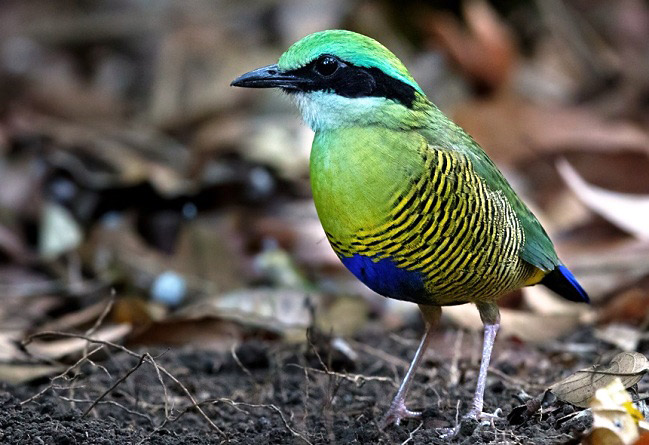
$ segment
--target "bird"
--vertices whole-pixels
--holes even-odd
[[[478,143],[431,102],[401,61],[381,43],[367,36],[347,30],[327,30],[310,34],[290,46],[279,58],[277,63],[250,71],[233,80],[231,86],[253,88],[277,88],[288,94],[296,103],[304,121],[315,131],[310,156],[310,181],[316,210],[328,241],[346,268],[369,288],[382,296],[417,304],[425,322],[424,333],[410,365],[384,417],[382,425],[399,424],[405,419],[420,417],[422,413],[408,409],[405,401],[414,375],[431,340],[443,306],[475,303],[484,326],[483,349],[476,388],[470,409],[464,417],[482,420],[490,415],[483,412],[487,372],[500,320],[497,300],[505,294],[525,286],[541,284],[570,301],[589,303],[589,296],[558,256],[548,234]]]

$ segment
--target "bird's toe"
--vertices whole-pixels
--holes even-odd
[[[462,419],[470,419],[475,420],[479,422],[487,421],[491,422],[491,421],[500,419],[503,411],[499,408],[494,411],[494,413],[490,413],[484,412],[480,410],[475,410],[473,409],[466,414]]]
[[[382,421],[381,426],[383,429],[392,424],[396,425],[400,425],[401,421],[408,418],[416,418],[421,417],[422,413],[418,411],[412,411],[408,409],[403,401],[396,400],[391,404],[390,408],[384,417]]]

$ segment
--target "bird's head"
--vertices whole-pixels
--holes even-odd
[[[316,131],[346,126],[381,125],[395,127],[414,127],[431,106],[423,92],[401,61],[391,52],[377,41],[360,34],[344,30],[328,30],[309,35],[295,43],[281,56],[277,64],[266,66],[244,74],[232,82],[233,86],[256,88],[280,88],[294,97],[305,121]]]

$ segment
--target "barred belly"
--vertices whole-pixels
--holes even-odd
[[[375,291],[389,297],[411,301],[421,304],[449,305],[480,301],[493,301],[504,293],[522,286],[539,271],[518,256],[525,239],[523,230],[515,213],[502,193],[491,191],[482,178],[476,174],[469,159],[460,153],[447,150],[428,149],[421,152],[426,174],[412,180],[409,189],[394,195],[392,209],[380,224],[362,229],[342,240],[327,232],[330,243],[343,262],[358,278]]]

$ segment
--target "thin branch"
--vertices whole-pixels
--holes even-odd
[[[145,414],[131,409],[113,400],[104,400],[98,401],[89,399],[85,399],[71,398],[64,396],[59,396],[60,399],[70,402],[79,403],[94,403],[98,405],[112,405],[117,407],[125,411],[130,414],[146,419],[151,425],[155,426],[155,422],[149,416]]]
[[[94,407],[107,395],[114,390],[117,386],[123,382],[133,373],[142,366],[148,354],[143,354],[137,364],[125,373],[122,377],[117,380],[94,401],[87,409],[82,416],[87,416]]]
[[[23,345],[27,345],[35,339],[44,337],[53,336],[68,338],[79,338],[95,344],[105,345],[123,352],[132,357],[140,359],[142,356],[121,345],[110,341],[97,339],[84,335],[55,331],[45,331],[30,335],[23,341]],[[172,374],[162,366],[156,364],[155,366],[165,375],[178,385],[196,408],[201,415],[215,431],[224,436],[225,434],[207,415],[202,409],[194,397],[186,387]],[[145,360],[149,363],[153,363],[154,359],[148,354],[144,354]]]
[[[307,367],[294,363],[290,363],[285,366],[295,367],[317,373],[338,377],[351,382],[355,383],[358,387],[362,386],[364,382],[371,381],[387,382],[396,387],[398,386],[392,378],[381,376],[368,376],[360,374],[348,373],[341,373],[333,371],[322,370],[317,368]]]
[[[287,430],[296,437],[301,438],[306,444],[313,445],[303,434],[297,431],[290,426],[283,413],[276,405],[272,404],[254,404],[243,402],[236,402],[230,399],[224,398],[220,398],[213,401],[217,403],[220,402],[226,403],[234,407],[240,406],[244,406],[252,408],[264,408],[271,409],[278,413]]]
[[[414,430],[409,433],[409,437],[400,445],[405,445],[412,441],[414,438],[414,434],[421,429],[423,425],[423,420]]]
[[[235,344],[232,344],[230,352],[235,362],[239,367],[250,379],[257,388],[258,386],[257,382],[256,380],[250,371],[243,364],[240,360],[236,352],[236,347],[239,345]]]
[[[46,392],[54,387],[54,382],[59,379],[64,377],[74,369],[79,366],[91,356],[95,353],[103,349],[105,345],[101,345],[85,354],[76,362],[70,366],[61,373],[50,380],[50,384],[34,395],[27,399],[20,402],[20,406],[29,403],[43,395]]]

